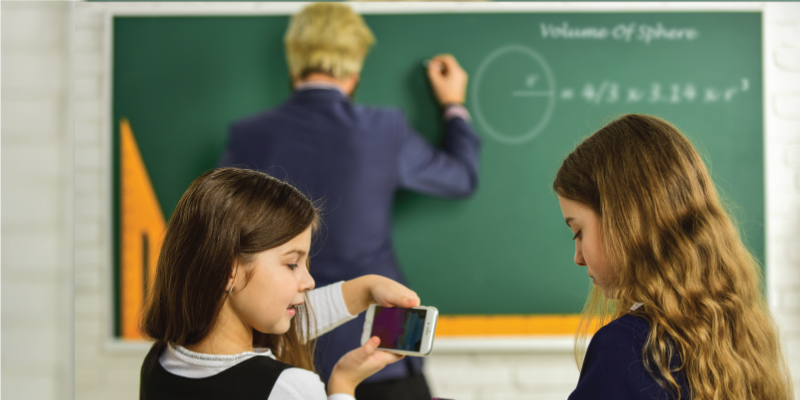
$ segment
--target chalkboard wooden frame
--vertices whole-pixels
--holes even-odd
[[[703,5],[677,4],[667,7],[651,4],[624,4],[610,11],[604,6],[582,3],[577,6],[553,5],[539,3],[535,4],[490,4],[466,5],[421,4],[410,5],[396,4],[391,5],[371,4],[352,4],[356,10],[364,14],[427,13],[486,13],[516,11],[576,12],[639,11],[668,11],[672,12],[689,11],[695,12],[716,11],[761,11],[760,6],[751,4]],[[116,16],[155,15],[171,16],[182,15],[188,16],[207,15],[283,15],[290,14],[303,5],[295,3],[276,5],[274,9],[261,3],[245,7],[245,5],[212,7],[200,10],[190,10],[184,7],[170,5],[159,11],[144,11],[133,9],[117,9],[107,15],[110,21]],[[113,97],[111,81],[112,77],[108,75],[107,89],[109,102]],[[107,49],[111,46],[111,35],[108,31]],[[106,115],[111,115],[111,106],[109,103]],[[110,125],[115,125],[117,121],[112,117]],[[107,65],[111,66],[112,62],[107,59]],[[112,133],[115,129],[109,126],[108,128]],[[107,54],[111,57],[112,52],[108,50]],[[107,71],[113,71],[110,66]],[[113,233],[113,228],[108,230]]]

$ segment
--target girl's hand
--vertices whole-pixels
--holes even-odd
[[[376,336],[373,336],[362,346],[347,353],[338,361],[333,370],[328,383],[328,395],[339,394],[346,394],[354,396],[355,389],[363,380],[382,369],[389,364],[401,360],[404,356],[376,349],[381,340]]]
[[[408,308],[415,307],[420,305],[420,300],[416,293],[403,285],[390,279],[376,275],[367,275],[345,282],[342,286],[343,296],[349,312],[353,315],[359,314],[367,309],[371,303],[375,303],[387,307],[397,307]]]

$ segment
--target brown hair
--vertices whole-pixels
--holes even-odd
[[[290,75],[301,79],[313,72],[321,72],[340,80],[360,73],[364,60],[371,46],[375,42],[374,36],[361,17],[347,5],[334,3],[315,3],[307,6],[292,17],[284,39],[287,59]]]
[[[763,296],[761,271],[757,262],[741,241],[737,229],[722,204],[704,164],[688,140],[672,125],[655,117],[644,115],[625,115],[607,125],[583,141],[567,156],[557,174],[553,187],[559,196],[587,205],[600,216],[606,256],[614,272],[614,286],[608,300],[596,286],[587,300],[576,340],[576,360],[579,366],[589,332],[625,314],[636,301],[646,305],[633,312],[648,321],[651,330],[642,352],[645,366],[656,381],[677,398],[682,397],[673,373],[685,372],[691,399],[785,399],[793,397],[791,379],[782,353],[777,331]],[[673,354],[680,360],[675,370]]]
[[[252,272],[248,268],[258,253],[286,243],[310,227],[315,231],[319,220],[317,208],[299,191],[290,185],[261,172],[234,168],[219,168],[205,173],[193,181],[180,200],[169,222],[157,264],[155,280],[143,310],[142,331],[152,339],[177,345],[195,344],[204,339],[213,328],[227,296],[226,287],[232,270],[236,265],[244,267],[249,280]],[[278,335],[253,331],[253,346],[271,348],[278,359],[289,364],[313,371],[312,343],[305,340],[308,332],[301,332],[301,327],[309,327],[308,310],[300,305],[287,333]]]

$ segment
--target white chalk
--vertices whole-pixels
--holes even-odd
[[[444,64],[438,61],[436,61],[436,68],[442,71],[444,70]],[[423,61],[423,64],[425,68],[428,68],[432,60],[428,59],[427,59]]]

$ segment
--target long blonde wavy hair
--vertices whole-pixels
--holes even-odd
[[[741,240],[736,227],[725,210],[704,164],[690,143],[675,127],[657,117],[630,114],[620,117],[584,140],[565,159],[552,186],[559,196],[588,205],[601,219],[604,251],[614,271],[614,281],[609,300],[595,286],[586,302],[576,340],[576,360],[580,366],[589,335],[609,322],[625,314],[636,301],[645,305],[633,312],[647,320],[651,328],[643,350],[643,361],[651,376],[675,398],[681,399],[681,389],[674,376],[682,371],[685,375],[691,400],[793,399],[791,379],[782,351],[776,327],[766,304],[760,266]]]

